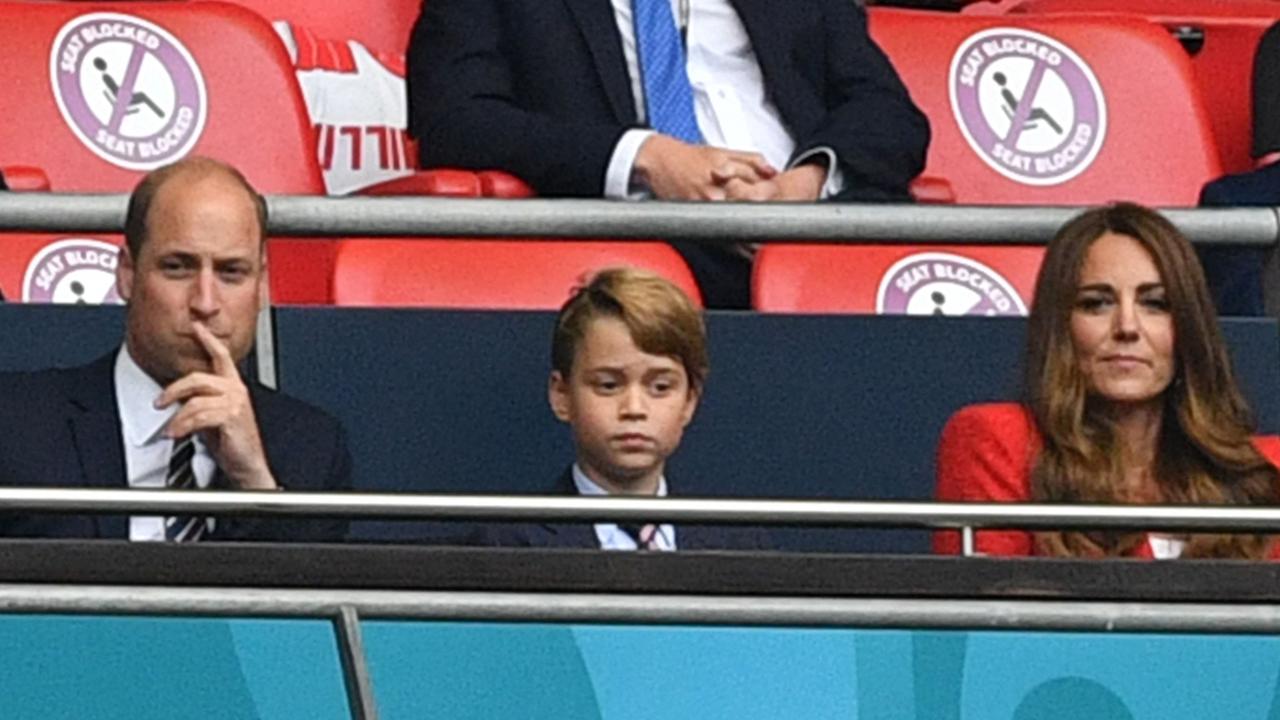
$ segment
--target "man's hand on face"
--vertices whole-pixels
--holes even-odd
[[[634,170],[656,198],[667,200],[724,200],[727,196],[725,185],[733,180],[752,183],[772,178],[778,173],[760,154],[685,143],[669,136],[654,134],[642,144],[635,160]]]
[[[156,401],[156,408],[164,408],[175,403],[181,403],[181,407],[169,422],[165,432],[169,437],[180,438],[197,432],[234,489],[278,489],[268,466],[248,391],[227,348],[203,323],[195,322],[193,326],[196,336],[211,359],[211,372],[193,372],[169,384]]]

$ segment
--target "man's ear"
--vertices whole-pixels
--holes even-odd
[[[690,386],[688,390],[684,407],[681,414],[682,423],[682,427],[686,427],[692,420],[694,416],[701,397],[701,389]]]
[[[266,262],[265,252],[264,250],[262,270],[259,274],[258,281],[258,303],[259,309],[269,307],[270,303],[270,284],[269,267]]]
[[[116,271],[116,282],[118,295],[127,303],[131,298],[136,269],[134,260],[127,245],[119,247]]]
[[[563,422],[570,423],[572,418],[570,407],[568,382],[558,370],[553,370],[550,374],[548,384],[548,400],[554,415]]]

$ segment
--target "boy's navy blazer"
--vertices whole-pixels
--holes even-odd
[[[0,373],[0,485],[27,487],[86,487],[122,489],[128,487],[121,429],[114,385],[115,350],[107,355],[84,366],[19,373]],[[312,406],[252,382],[247,383],[268,462],[279,484],[286,490],[335,491],[349,489],[351,481],[351,460],[343,429],[336,419]],[[129,522],[127,515],[0,514],[0,536],[128,539]],[[220,518],[209,540],[327,541],[343,539],[347,523],[339,519]],[[219,471],[212,485],[218,487],[224,482]]]
[[[478,544],[503,547],[527,547],[599,549],[599,542],[593,525],[589,523],[535,523],[501,524],[496,523],[482,527]],[[772,550],[774,546],[766,532],[758,528],[702,525],[676,525],[676,550]],[[579,495],[573,480],[572,468],[568,468],[558,479],[555,492],[559,494]]]

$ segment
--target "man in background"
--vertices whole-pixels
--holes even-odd
[[[117,277],[120,296],[127,302],[125,338],[121,347],[85,366],[28,373],[0,374],[0,483],[16,486],[197,489],[214,488],[260,491],[346,489],[350,484],[351,461],[341,425],[322,411],[242,378],[239,368],[252,347],[257,317],[266,297],[266,202],[235,169],[212,159],[190,158],[148,174],[131,195]],[[0,515],[0,535],[38,537],[127,538],[136,541],[259,540],[340,540],[346,531],[344,521],[217,518],[195,515],[160,517],[39,515]]]
[[[1280,206],[1280,146],[1280,22],[1268,29],[1261,39],[1255,55],[1253,71],[1253,153],[1256,168],[1248,172],[1225,176],[1205,185],[1200,196],[1200,206]],[[1215,247],[1202,249],[1200,253],[1206,276],[1220,314],[1258,316],[1266,314],[1264,298],[1263,271],[1267,250],[1252,248]]]
[[[414,28],[408,58],[410,132],[420,140],[422,166],[504,170],[517,175],[543,196],[630,199],[796,201],[835,200],[906,201],[908,184],[922,169],[929,137],[928,122],[912,102],[891,64],[867,34],[865,12],[850,0],[430,0]],[[749,303],[750,256],[745,247],[721,248],[677,244],[698,279],[709,307],[746,307]]]

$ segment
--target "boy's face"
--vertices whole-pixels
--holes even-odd
[[[580,467],[593,480],[611,493],[655,494],[666,458],[677,449],[684,429],[693,417],[699,397],[690,387],[686,370],[677,358],[644,353],[636,346],[625,323],[615,318],[599,318],[591,322],[577,348],[570,378],[553,371],[549,383],[549,399],[555,415],[572,426]]]

